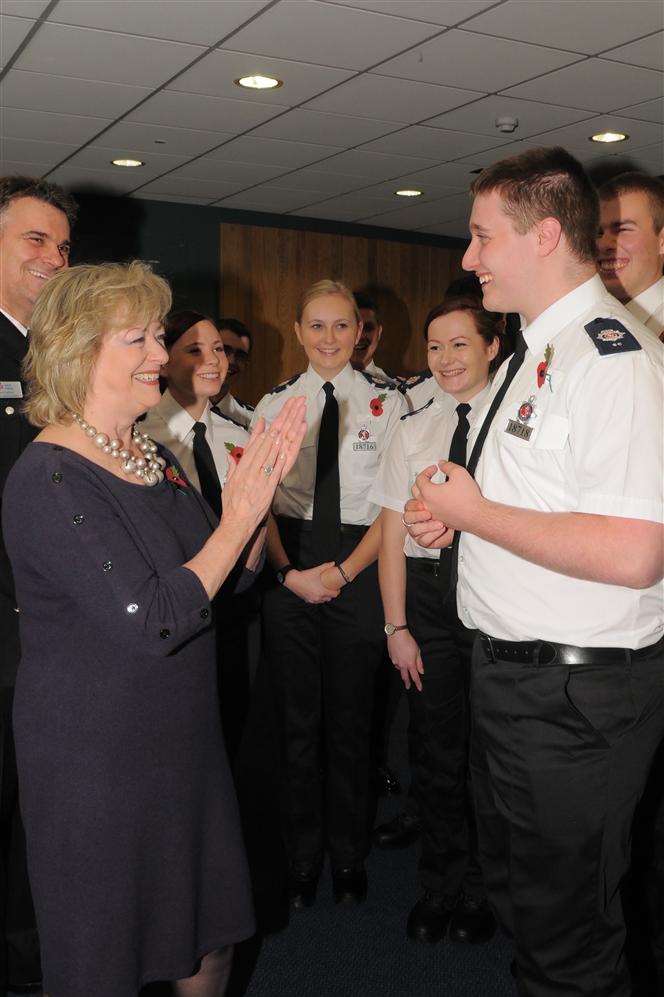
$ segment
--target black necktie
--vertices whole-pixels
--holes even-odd
[[[333,561],[338,557],[340,545],[340,488],[338,459],[339,439],[339,414],[338,405],[334,395],[334,387],[329,381],[322,386],[326,396],[321,421],[318,439],[315,489],[314,493],[312,523],[312,549],[319,563]]]
[[[222,511],[221,488],[212,452],[206,438],[206,425],[201,422],[195,422],[194,427],[193,453],[196,469],[199,479],[201,494],[220,520]]]
[[[468,416],[471,406],[466,403],[462,403],[457,406],[456,410],[458,421],[451,442],[448,460],[461,466],[466,467],[466,450],[469,427]],[[450,591],[451,574],[453,563],[452,557],[453,547],[451,546],[440,550],[439,581],[441,591],[445,599]]]
[[[506,394],[509,387],[517,372],[523,363],[527,349],[526,343],[520,330],[517,334],[514,352],[509,362],[504,380],[494,398],[484,419],[466,466],[468,473],[473,477],[479,461],[484,443],[494,417]],[[458,564],[460,532],[456,531],[452,545],[448,548],[450,552],[449,565],[448,584],[446,589],[442,588],[444,601],[448,609],[456,614],[456,589],[458,577]],[[443,573],[441,569],[441,586]]]

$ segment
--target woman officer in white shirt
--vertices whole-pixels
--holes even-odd
[[[446,457],[465,464],[467,431],[481,416],[490,390],[489,373],[497,362],[504,316],[486,312],[474,298],[448,298],[430,312],[424,324],[433,397],[422,407],[403,416],[369,497],[382,506],[379,575],[386,625],[388,651],[408,690],[410,714],[409,741],[412,792],[422,823],[419,881],[424,893],[409,915],[406,933],[416,941],[439,942],[449,927],[452,940],[478,943],[490,939],[496,924],[486,905],[484,888],[472,836],[472,819],[467,794],[468,683],[473,633],[462,626],[456,613],[456,594],[449,589],[450,575],[446,560],[451,553],[424,549],[411,540],[402,523],[402,511],[418,472]]]
[[[305,372],[276,387],[259,402],[253,417],[271,420],[290,395],[306,396],[308,430],[295,466],[278,488],[273,506],[276,528],[268,529],[268,556],[279,582],[265,594],[263,607],[264,639],[281,745],[282,824],[289,865],[291,903],[299,909],[313,904],[325,846],[329,850],[336,902],[362,902],[368,889],[363,862],[367,853],[370,798],[370,734],[375,673],[383,654],[382,616],[375,561],[378,549],[377,506],[368,501],[368,491],[393,432],[407,405],[397,389],[351,367],[350,361],[362,327],[355,299],[343,284],[324,279],[304,292],[294,331],[310,363]]]

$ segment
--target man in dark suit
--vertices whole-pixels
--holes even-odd
[[[37,432],[21,413],[24,390],[21,365],[28,348],[27,336],[34,303],[46,280],[68,265],[70,229],[76,215],[75,201],[59,187],[38,179],[23,177],[0,177],[0,505],[7,476],[13,464]],[[11,721],[14,682],[20,655],[18,617],[10,565],[0,532],[0,990],[1,995],[8,989],[20,992],[33,992],[41,977],[38,942],[25,864],[25,845],[18,807],[18,790]]]

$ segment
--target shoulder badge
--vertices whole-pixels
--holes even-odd
[[[584,327],[594,344],[598,352],[602,356],[641,350],[641,345],[635,337],[620,321],[610,318],[596,318]]]
[[[431,370],[427,369],[402,382],[405,391],[407,391],[418,386],[433,377]]]
[[[403,421],[426,410],[430,406],[431,406],[434,400],[432,397],[424,405],[419,408],[412,411],[406,413],[400,417],[400,421]]]
[[[238,427],[246,432],[246,427],[221,411],[215,406],[211,406],[211,412],[213,413],[218,417]]]
[[[275,394],[283,391],[290,386],[296,383],[298,379],[303,375],[300,373],[287,380],[281,383],[272,389],[268,394]]]
[[[255,411],[255,406],[252,405],[239,399],[235,398],[235,402],[243,409],[249,412]]]
[[[384,381],[383,379],[376,377],[364,371],[358,371],[367,381],[372,386],[386,391],[391,390],[396,390],[396,385],[392,383]]]

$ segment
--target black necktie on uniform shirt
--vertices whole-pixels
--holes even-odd
[[[457,406],[456,410],[458,421],[451,442],[448,460],[463,467],[466,467],[466,456],[467,438],[469,430],[468,414],[472,406],[466,403],[462,403]],[[442,594],[446,597],[450,590],[451,573],[453,564],[452,559],[453,546],[440,550],[439,581]]]
[[[466,466],[468,473],[473,477],[478,464],[482,449],[494,417],[506,394],[509,387],[517,372],[523,363],[527,349],[525,340],[520,330],[516,336],[515,350],[509,362],[504,380],[494,398],[484,419]],[[447,562],[443,562],[442,555],[440,576],[443,599],[456,612],[456,589],[458,577],[458,564],[460,531],[456,531],[453,542],[450,547],[449,570],[445,575],[445,583],[443,579],[442,564]],[[446,583],[448,587],[442,587]]]
[[[318,563],[333,561],[338,557],[340,546],[340,488],[338,459],[339,439],[339,411],[337,402],[334,396],[334,386],[329,382],[325,382],[323,387],[326,397],[321,420],[318,439],[315,486],[313,504],[312,527],[312,551],[315,555]]]
[[[199,479],[201,494],[220,520],[222,511],[221,488],[212,452],[206,438],[206,425],[201,422],[195,422],[194,427],[193,455],[196,469]]]

